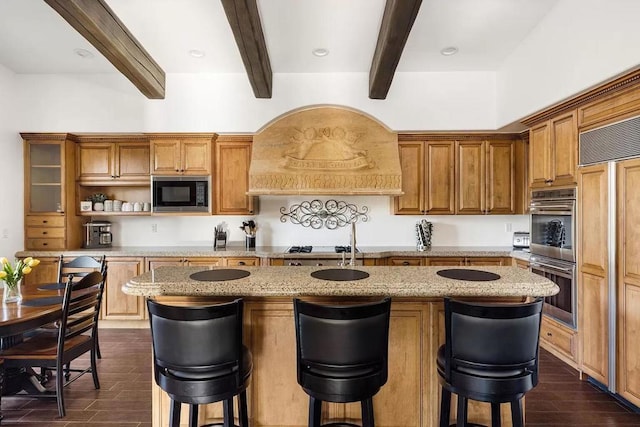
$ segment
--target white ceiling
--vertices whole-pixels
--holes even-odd
[[[502,62],[553,7],[560,0],[424,0],[397,68],[399,72],[496,70]],[[386,0],[257,0],[273,73],[369,72]],[[215,0],[105,0],[166,73],[244,73],[244,68],[220,1]],[[0,0],[0,64],[18,73],[110,73],[118,71],[42,0]],[[448,46],[458,46],[459,54],[449,57],[442,56],[439,50]],[[75,48],[83,48],[95,53],[94,58],[84,59],[74,53]],[[330,52],[328,56],[319,59],[311,54],[312,48],[327,48]],[[203,50],[206,54],[202,59],[191,58],[187,52],[193,49]]]

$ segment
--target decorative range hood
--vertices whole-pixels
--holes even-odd
[[[402,195],[401,174],[397,135],[379,122],[362,113],[342,107],[322,106],[308,108],[289,113],[273,121],[254,136],[249,176],[249,195]]]

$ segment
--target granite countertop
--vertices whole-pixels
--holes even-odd
[[[165,266],[132,278],[121,289],[129,295],[148,296],[169,295],[178,296],[244,296],[267,297],[324,296],[372,296],[417,297],[469,296],[492,297],[549,296],[556,294],[559,290],[558,286],[546,278],[516,267],[459,267],[472,270],[478,270],[495,273],[501,276],[498,280],[479,282],[443,278],[435,273],[446,267],[360,267],[356,269],[369,273],[369,277],[361,280],[345,281],[329,281],[310,277],[311,272],[328,269],[316,267],[243,267],[235,270],[243,270],[251,274],[247,277],[235,280],[219,281],[201,281],[190,279],[191,274],[205,270],[201,267],[173,267]]]
[[[287,253],[288,246],[262,246],[249,250],[241,245],[236,246],[230,245],[226,249],[216,250],[209,246],[163,246],[117,247],[93,249],[53,250],[28,250],[16,252],[16,257],[56,257],[62,254],[66,256],[75,256],[84,255],[97,256],[101,255],[131,257],[235,257],[252,257],[294,259],[341,258],[341,254],[334,253],[333,247],[320,247],[320,251],[309,253]],[[447,246],[433,247],[425,251],[417,251],[415,246],[361,246],[356,258],[382,258],[394,256],[429,257],[460,257],[471,256],[480,257],[501,256],[505,257],[514,256],[525,256],[522,251],[515,251],[509,246],[502,247],[466,246],[457,247]]]

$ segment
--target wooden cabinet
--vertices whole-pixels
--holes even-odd
[[[617,216],[616,220],[617,230],[617,330],[618,336],[617,343],[618,347],[616,364],[617,370],[617,384],[616,391],[623,397],[635,405],[640,407],[640,354],[637,347],[640,342],[640,229],[640,199],[638,191],[640,187],[640,159],[621,161],[617,166]]]
[[[608,189],[608,164],[600,164],[578,169],[578,195],[577,204],[578,218],[577,222],[578,232],[578,275],[577,280],[578,302],[578,329],[580,333],[581,371],[587,374],[605,385],[609,384],[608,366],[609,362],[609,292],[608,217],[609,198]]]
[[[82,242],[82,229],[80,219],[75,212],[74,180],[75,176],[74,149],[76,144],[65,134],[21,134],[24,139],[25,227],[25,249],[44,250],[74,249],[80,247]]]
[[[148,141],[90,142],[81,142],[77,144],[76,152],[77,166],[77,182],[82,185],[139,185],[150,186],[150,146]]]
[[[498,266],[511,265],[511,258],[499,257],[429,257],[425,258],[426,262],[425,265],[432,266]]]
[[[542,319],[540,335],[540,346],[573,367],[577,367],[577,341],[578,339],[576,331],[544,315]]]
[[[196,266],[210,269],[214,267],[231,266],[260,266],[260,259],[256,257],[148,257],[146,260],[146,265],[147,271],[151,271],[152,269],[164,266]]]
[[[211,154],[211,142],[215,138],[216,134],[154,134],[151,140],[151,173],[159,175],[210,175],[212,159]]]
[[[529,164],[529,183],[532,188],[536,188],[552,186],[576,185],[576,171],[578,160],[578,143],[577,116],[576,109],[566,113],[539,124],[530,129]]]
[[[387,261],[387,265],[392,266],[420,266],[424,265],[425,258],[421,257],[390,257]]]
[[[257,213],[257,198],[246,194],[249,188],[249,169],[251,158],[252,137],[220,137],[215,144],[215,198],[214,213],[222,215],[252,215]]]
[[[402,189],[405,194],[394,198],[394,214],[454,214],[454,197],[455,187],[454,183],[455,145],[454,141],[404,141],[399,143],[399,150],[402,175]]]
[[[107,276],[101,310],[102,319],[109,320],[140,320],[144,319],[146,310],[144,304],[144,298],[126,294],[122,292],[122,286],[130,279],[135,276],[142,274],[144,267],[144,258],[122,257],[107,257]]]
[[[41,262],[37,267],[33,268],[31,273],[23,276],[23,294],[28,294],[33,293],[38,294],[40,291],[36,288],[44,283],[53,283],[58,281],[58,273],[59,257],[35,257]]]
[[[524,259],[513,258],[513,266],[515,266],[522,269],[528,270],[530,269],[530,265],[529,261],[523,260]]]
[[[516,214],[515,197],[515,141],[503,140],[487,141],[457,141],[456,146],[456,214]]]

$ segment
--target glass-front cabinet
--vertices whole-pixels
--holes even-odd
[[[67,134],[21,134],[24,140],[25,180],[25,250],[72,249],[81,247],[82,238],[81,225],[75,213],[75,199],[73,193],[73,186],[65,184],[69,182],[73,182],[74,162],[73,152],[75,143],[68,139]]]

